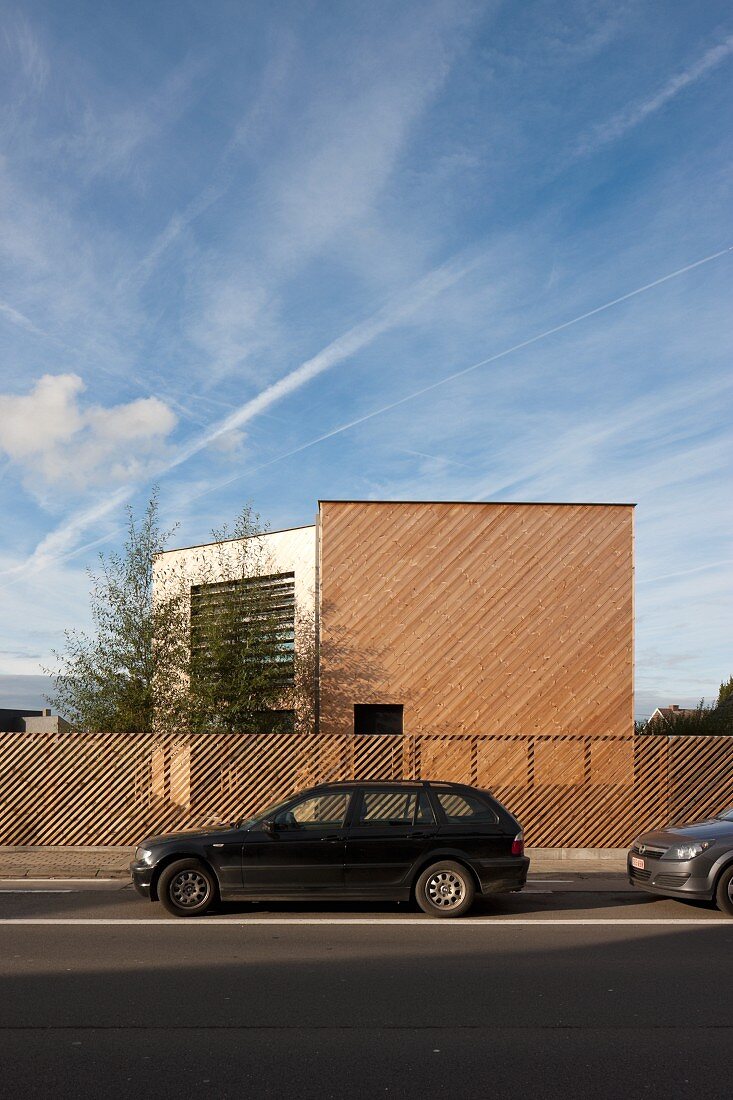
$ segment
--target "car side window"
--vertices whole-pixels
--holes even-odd
[[[468,794],[437,790],[435,793],[448,823],[453,824],[475,824],[484,823],[497,824],[498,818],[493,809],[481,800]]]
[[[417,791],[393,789],[375,789],[362,792],[356,825],[363,826],[413,825],[417,807]]]
[[[350,792],[324,792],[293,804],[276,815],[275,823],[280,826],[309,830],[316,830],[324,827],[339,828],[344,824],[350,796]]]
[[[419,795],[417,811],[414,823],[420,825],[435,824],[435,815],[428,795],[425,790],[421,790]]]

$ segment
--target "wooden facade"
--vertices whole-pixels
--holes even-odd
[[[322,736],[352,732],[354,703],[403,704],[406,734],[526,734],[629,735],[633,729],[633,505],[478,503],[328,502],[320,502],[319,620],[320,652],[319,730]]]

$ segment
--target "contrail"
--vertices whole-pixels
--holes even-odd
[[[637,577],[636,581],[637,585],[641,584],[658,582],[664,580],[671,579],[694,574],[723,566],[733,564],[733,559],[723,559],[723,560],[712,562],[693,568],[647,578]]]
[[[291,394],[318,376],[352,357],[384,333],[408,320],[412,314],[465,277],[476,265],[478,259],[468,258],[464,253],[429,272],[405,293],[341,335],[312,357],[288,373],[180,447],[170,459],[155,472],[155,477],[162,477],[208,447],[218,439],[267,411],[272,405]],[[115,509],[131,495],[135,488],[132,484],[123,487],[104,501],[75,515],[46,536],[28,559],[0,575],[18,575],[31,568],[36,569],[44,568],[55,561],[67,558],[78,551],[68,551],[69,544],[87,527]]]
[[[164,475],[212,443],[216,438],[262,413],[269,405],[354,353],[408,314],[414,306],[414,302],[385,309],[336,340],[320,353],[269,387],[181,449],[158,473]],[[470,373],[536,343],[733,251],[733,246],[729,246],[634,289],[599,306],[442,378],[399,399],[352,420],[273,458],[187,496],[187,500],[193,500],[287,459]],[[53,561],[71,556],[74,552],[63,552],[74,535],[94,520],[114,510],[131,491],[127,486],[103,503],[81,514],[46,537],[26,562],[5,571],[3,575],[22,573],[31,564],[41,568]],[[456,268],[449,264],[433,272],[418,284],[418,301],[423,302],[464,276],[472,264]]]
[[[62,525],[47,534],[29,557],[19,564],[11,567],[0,572],[0,576],[17,576],[29,571],[39,571],[58,560],[72,555],[66,553],[68,548],[82,531],[116,509],[132,495],[133,486],[127,485],[119,488],[104,499],[76,513]],[[0,592],[6,591],[6,585]]]
[[[630,291],[580,315],[544,331],[408,394],[399,399],[352,420],[276,457],[213,485],[187,499],[197,499],[211,491],[221,488],[250,474],[255,473],[370,420],[470,373],[521,350],[648,291],[666,282],[679,277],[694,269],[711,262],[733,251],[733,246],[729,246]]]
[[[619,112],[606,122],[594,128],[588,138],[578,144],[575,152],[578,156],[590,153],[619,137],[642,122],[648,117],[661,109],[684,89],[708,74],[733,54],[733,35],[728,35],[724,40],[709,49],[687,69],[680,72],[671,78],[655,93],[645,100]]]
[[[0,314],[13,324],[18,326],[42,338],[50,341],[69,350],[75,350],[70,348],[65,343],[30,320],[27,316],[4,301],[0,301]]]
[[[164,474],[180,465],[227,433],[239,428],[322,373],[326,372],[363,349],[384,333],[404,322],[419,308],[438,296],[464,277],[475,265],[475,260],[457,262],[453,260],[432,271],[411,288],[409,294],[383,308],[336,339],[314,356],[269,386],[181,448],[160,473]]]

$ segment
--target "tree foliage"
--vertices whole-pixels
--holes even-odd
[[[189,725],[192,730],[266,730],[277,725],[290,710],[295,682],[294,603],[290,586],[279,577],[268,553],[260,517],[247,506],[242,510],[233,527],[211,532],[215,543],[204,551],[194,566],[197,583],[190,587],[190,666],[187,670]]]
[[[721,683],[720,685],[717,703],[718,708],[722,707],[726,704],[733,703],[733,674],[728,680]]]
[[[673,714],[666,718],[657,718],[653,721],[635,723],[635,732],[654,735],[672,736],[733,735],[733,698],[723,695],[714,706],[706,706],[703,698],[692,712]]]
[[[58,668],[48,671],[54,678],[54,689],[47,699],[74,727],[85,731],[146,732],[153,728],[157,685],[167,681],[182,659],[181,638],[182,608],[173,600],[161,601],[153,608],[153,559],[164,547],[172,532],[160,530],[158,496],[154,491],[141,519],[136,521],[132,508],[128,508],[126,537],[121,553],[100,554],[98,571],[89,571],[91,584],[90,599],[93,633],[70,631],[65,634],[65,651],[54,653]]]
[[[260,517],[246,505],[232,527],[211,532],[215,543],[179,558],[175,555],[160,556],[173,532],[160,529],[158,496],[154,492],[139,522],[130,509],[123,552],[101,555],[98,572],[90,572],[92,633],[67,632],[64,652],[55,654],[58,663],[49,702],[77,728],[86,731],[145,732],[157,729],[202,732],[224,730],[245,732],[269,728],[290,711],[296,711],[299,728],[312,728],[314,709],[314,630],[310,613],[293,608],[292,595],[277,577],[266,547]],[[296,653],[292,628],[294,614],[300,642]]]

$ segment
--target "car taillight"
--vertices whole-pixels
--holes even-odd
[[[524,842],[523,833],[519,832],[512,841],[511,852],[512,856],[522,856],[524,853]]]

